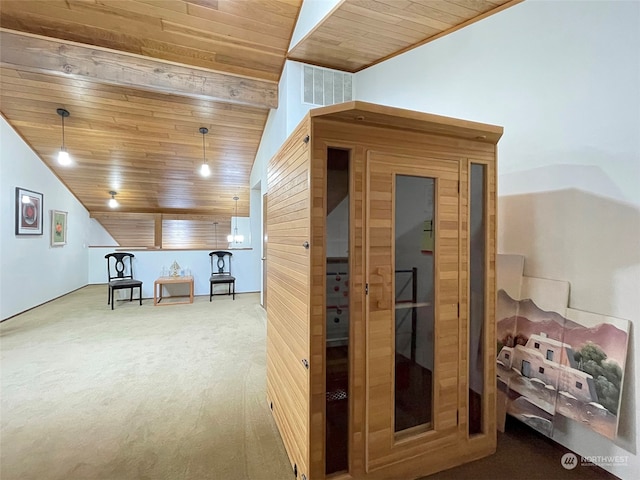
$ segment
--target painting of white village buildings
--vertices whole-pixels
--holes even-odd
[[[522,276],[518,285],[518,272],[522,273],[523,259],[518,256],[505,256],[498,261],[497,344],[497,367],[498,387],[506,396],[506,411],[546,435],[552,435],[555,415],[560,415],[579,422],[609,438],[614,438],[617,432],[618,414],[627,349],[629,325],[628,321],[568,308],[569,286],[567,282]]]

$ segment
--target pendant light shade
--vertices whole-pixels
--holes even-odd
[[[62,128],[62,145],[58,154],[58,163],[63,166],[67,166],[71,164],[71,159],[65,145],[64,119],[70,115],[68,111],[62,108],[59,108],[56,110],[57,114],[61,116]]]
[[[211,171],[206,158],[205,147],[205,136],[208,132],[208,129],[205,127],[201,127],[198,131],[202,134],[203,156],[203,162],[200,168],[200,174],[202,177],[206,177],[210,176]]]
[[[227,235],[227,239],[229,243],[242,243],[244,240],[244,236],[239,234],[238,233],[238,225],[237,227],[238,219],[238,203],[239,198],[240,197],[236,196],[232,198],[235,202],[235,227],[233,230],[233,234]]]
[[[114,191],[110,191],[109,194],[111,195],[111,199],[109,200],[108,204],[110,208],[117,208],[119,204],[117,200],[115,198],[116,192]]]

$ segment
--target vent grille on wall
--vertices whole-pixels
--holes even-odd
[[[353,74],[305,65],[303,71],[303,102],[309,104],[325,106],[353,100],[352,92],[353,88],[352,83]]]

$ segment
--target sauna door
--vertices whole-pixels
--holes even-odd
[[[458,315],[459,293],[459,165],[457,161],[410,157],[369,151],[367,178],[367,367],[367,467],[370,471],[459,441],[457,412],[458,406],[459,328]]]

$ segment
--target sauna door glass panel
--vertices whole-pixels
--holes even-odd
[[[486,281],[487,268],[486,245],[487,241],[486,222],[486,166],[482,164],[471,163],[469,189],[469,220],[470,234],[469,261],[470,265],[469,280],[470,299],[469,304],[469,399],[469,435],[483,433],[483,405],[485,371],[484,366],[485,359],[484,348],[485,343]]]
[[[326,397],[325,473],[329,474],[348,470],[349,380],[349,249],[349,150],[329,148],[327,152],[326,213]]]
[[[432,421],[432,407],[434,343],[434,318],[433,314],[434,268],[433,260],[434,250],[434,188],[435,182],[434,178],[403,175],[395,175],[395,205],[394,209],[395,223],[395,359],[395,431],[399,432],[414,427],[422,426],[428,428]]]

